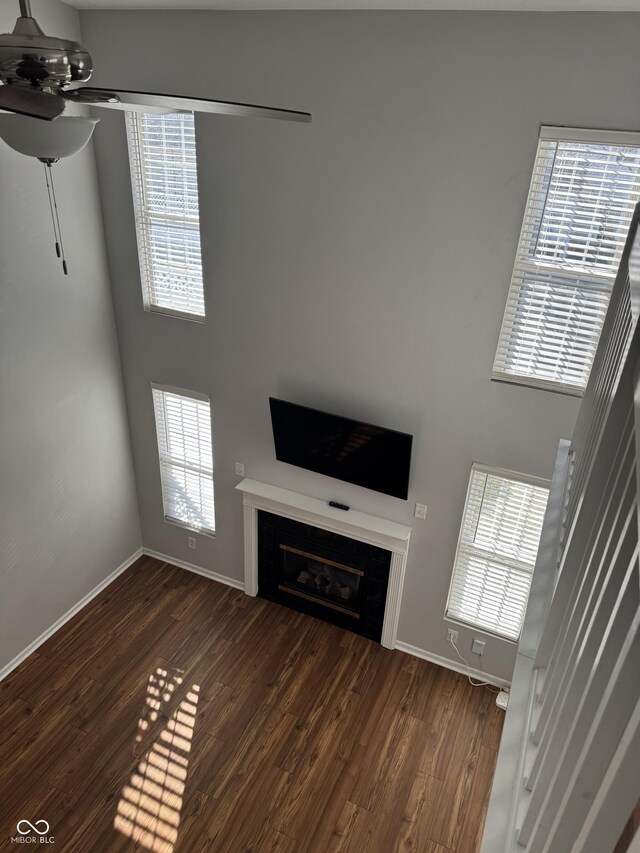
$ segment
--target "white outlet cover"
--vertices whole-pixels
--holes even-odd
[[[416,518],[422,519],[426,519],[427,509],[427,504],[415,503],[415,510],[414,514]]]
[[[187,539],[188,547],[195,550],[196,548],[196,541],[195,537],[190,537],[190,535]]]
[[[237,476],[239,476],[244,477],[245,473],[245,469],[244,464],[245,463],[237,462],[235,464],[235,472]]]
[[[479,655],[483,655],[485,650],[486,645],[486,641],[476,638],[474,638],[472,645],[472,653]]]

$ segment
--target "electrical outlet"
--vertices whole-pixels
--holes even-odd
[[[414,514],[416,518],[422,519],[426,519],[427,505],[419,503],[415,503],[415,509]]]
[[[458,640],[458,631],[453,629],[448,629],[447,634],[447,641],[455,644]]]
[[[486,641],[482,640],[478,638],[474,638],[472,644],[471,652],[479,656],[484,654],[485,649],[486,645]]]
[[[196,548],[196,538],[188,535],[187,539],[188,547],[191,549],[195,550]]]
[[[235,473],[237,476],[244,477],[245,475],[245,469],[244,464],[240,462],[236,462],[235,465]]]

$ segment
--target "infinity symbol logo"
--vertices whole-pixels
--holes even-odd
[[[31,832],[35,832],[39,835],[46,835],[49,831],[49,825],[47,821],[43,820],[36,821],[34,825],[27,820],[20,820],[16,827],[17,831],[22,835],[26,835]],[[20,828],[26,826],[26,829]],[[43,827],[41,829],[37,827]]]

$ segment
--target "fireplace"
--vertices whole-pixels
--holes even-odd
[[[364,576],[363,570],[335,562],[330,558],[307,552],[295,547],[281,543],[279,547],[282,551],[282,574],[284,583],[277,585],[280,591],[293,594],[351,616],[356,619],[360,619],[361,580]]]
[[[258,595],[330,622],[379,642],[381,638],[392,554],[387,550],[329,531],[264,511],[258,511]]]
[[[352,509],[348,511],[333,507],[323,500],[250,479],[245,479],[235,487],[243,494],[244,557],[244,590],[247,595],[264,597],[330,621],[374,639],[390,649],[396,648],[399,617],[411,530],[408,526]]]

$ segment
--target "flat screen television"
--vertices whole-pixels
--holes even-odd
[[[398,498],[407,500],[412,444],[411,435],[269,397],[276,456],[278,460]]]

